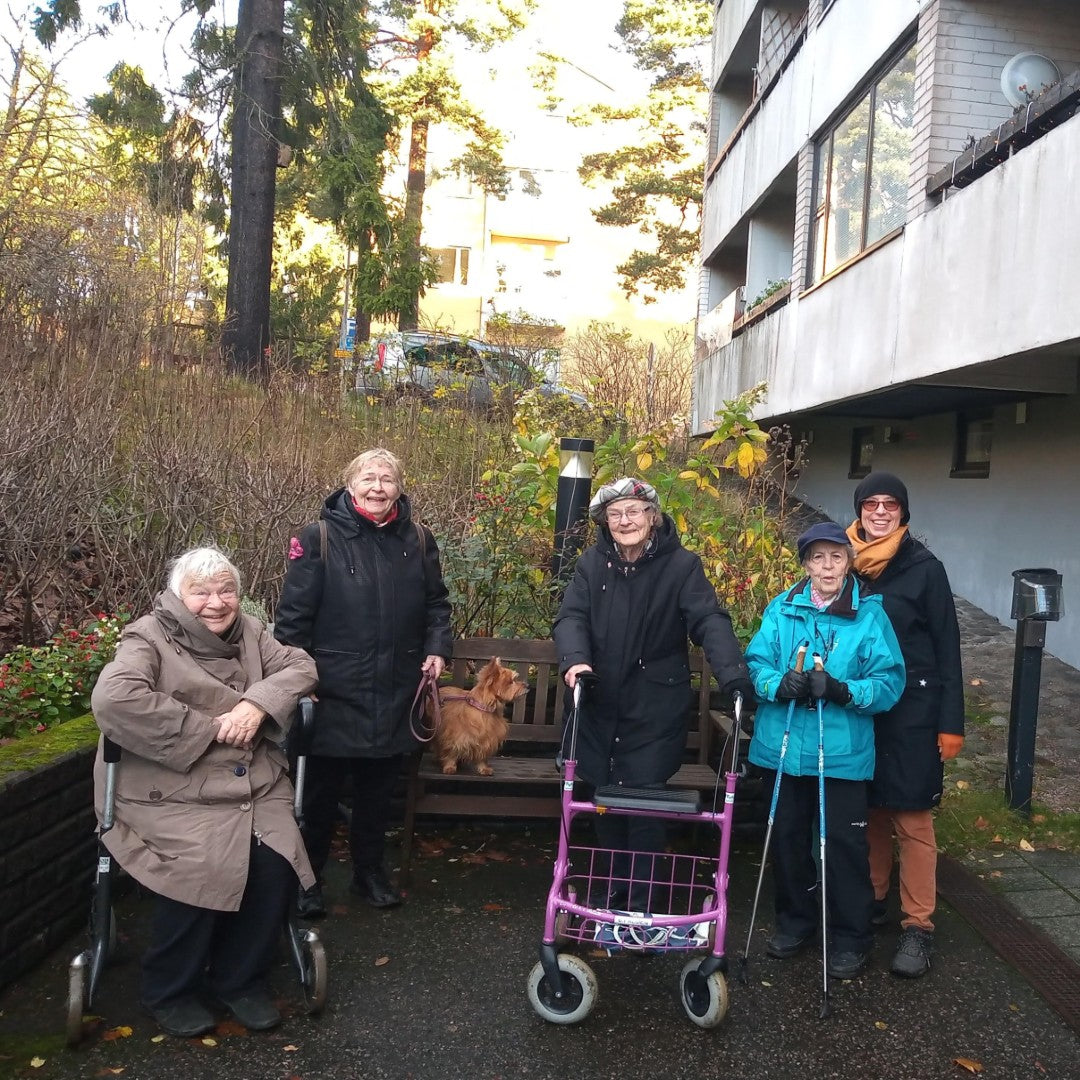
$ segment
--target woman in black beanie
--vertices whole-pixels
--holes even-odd
[[[907,669],[907,686],[897,706],[875,718],[876,767],[869,791],[870,818],[868,832],[871,876],[875,894],[875,923],[883,926],[896,838],[900,866],[901,936],[891,967],[893,974],[918,978],[929,969],[933,943],[937,853],[932,810],[941,800],[944,761],[957,755],[963,746],[964,704],[959,630],[949,581],[942,563],[908,532],[910,506],[906,485],[892,473],[880,471],[869,474],[855,489],[854,504],[857,517],[846,532],[856,552],[854,566],[867,591],[880,594],[899,641]]]

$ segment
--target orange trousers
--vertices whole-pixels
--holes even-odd
[[[936,906],[936,878],[937,850],[931,810],[897,810],[886,808],[870,808],[868,834],[870,871],[876,901],[885,900],[890,886],[894,856],[894,837],[899,857],[899,881],[903,928],[917,927],[933,932],[934,926],[931,918]]]

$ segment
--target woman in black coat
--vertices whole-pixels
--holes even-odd
[[[412,519],[399,459],[381,447],[359,455],[345,470],[345,486],[327,497],[318,522],[308,525],[290,544],[288,569],[274,623],[277,640],[306,649],[316,660],[319,677],[315,729],[308,759],[304,797],[304,840],[319,884],[301,894],[297,909],[308,918],[325,914],[320,878],[328,857],[340,791],[347,775],[351,776],[353,807],[350,837],[354,890],[375,907],[392,907],[401,901],[383,865],[391,798],[405,753],[416,746],[407,716],[423,672],[439,676],[452,652],[448,592],[442,578],[438,549],[431,532]]]
[[[894,474],[879,471],[869,474],[856,488],[854,499],[857,520],[846,530],[856,552],[855,567],[868,592],[880,593],[897,636],[907,669],[907,686],[897,706],[875,718],[876,768],[869,792],[870,816],[868,832],[871,874],[875,893],[875,923],[883,924],[893,862],[895,836],[900,868],[901,938],[890,970],[903,977],[919,977],[929,969],[933,945],[937,852],[932,810],[941,801],[944,761],[956,756],[963,745],[964,703],[959,630],[950,586],[943,564],[906,529],[910,516],[907,487]]]
[[[606,783],[638,787],[662,785],[679,769],[686,740],[688,707],[691,695],[687,639],[701,646],[720,687],[729,694],[739,691],[749,699],[752,687],[729,616],[720,606],[697,555],[683,549],[671,518],[661,513],[656,491],[644,481],[625,478],[599,488],[590,505],[590,515],[599,527],[598,541],[581,555],[552,630],[562,675],[571,689],[582,672],[594,672],[599,680],[590,693],[577,744],[578,774],[591,790]],[[663,822],[645,818],[598,816],[596,825],[601,844],[610,849],[647,852],[663,851],[666,836]],[[620,890],[617,885],[608,906],[620,907],[628,900],[636,910],[643,910],[648,892]],[[630,876],[628,858],[612,878]]]

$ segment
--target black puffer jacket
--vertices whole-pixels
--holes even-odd
[[[876,769],[869,791],[869,805],[910,810],[931,808],[940,802],[943,783],[943,768],[937,744],[937,733],[964,734],[964,703],[959,631],[952,593],[943,564],[922,544],[908,533],[902,541],[896,554],[877,578],[864,580],[864,592],[880,593],[898,639],[907,669],[907,686],[897,706],[875,718]]]
[[[277,640],[306,649],[317,662],[319,680],[312,754],[339,757],[387,757],[415,747],[407,717],[420,677],[422,664],[427,655],[451,656],[450,607],[435,540],[425,527],[423,547],[405,495],[398,499],[398,519],[380,528],[356,512],[345,488],[327,497],[320,516],[326,521],[327,552],[321,552],[319,523],[308,524],[298,537],[303,554],[290,560],[274,623]]]
[[[562,674],[577,663],[588,663],[600,679],[589,699],[578,738],[578,775],[593,784],[616,783],[635,785],[665,782],[679,769],[685,745],[691,696],[687,638],[701,646],[721,688],[749,675],[728,615],[720,606],[697,555],[683,549],[670,518],[665,514],[651,547],[634,564],[622,561],[606,527],[601,527],[598,542],[582,554],[552,630]]]

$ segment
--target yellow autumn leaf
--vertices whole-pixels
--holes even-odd
[[[688,523],[684,514],[680,512],[676,516],[676,522],[677,528],[680,533],[686,533],[688,529]]]
[[[158,1034],[150,1038],[151,1043],[159,1043],[165,1040],[165,1034]]]
[[[1031,852],[1036,851],[1034,847],[1029,841],[1025,839],[1021,839],[1019,842],[1019,846],[1021,850]]]
[[[45,1063],[45,1059],[38,1057],[32,1057],[29,1063],[32,1068],[38,1068],[42,1067]]]
[[[216,1039],[209,1037],[205,1037],[201,1039],[201,1043],[206,1046],[211,1047],[216,1047],[218,1044]]]
[[[682,470],[678,475],[677,479],[692,480],[698,481],[699,477],[697,472],[693,470]]]
[[[879,1020],[875,1022],[875,1028],[882,1030],[887,1030],[888,1026],[886,1022]]]
[[[995,834],[991,841],[993,843],[1002,843],[1004,838],[999,834]],[[1004,853],[994,853],[994,858],[999,858],[1003,857]]]
[[[958,1057],[953,1059],[953,1063],[963,1068],[972,1073],[979,1073],[984,1071],[984,1066],[979,1062],[963,1057]]]
[[[649,469],[653,462],[653,454],[646,452],[644,452],[637,455],[637,465],[639,470],[643,472]]]
[[[956,786],[958,790],[966,790],[969,786],[968,782],[964,780],[956,780]]]

